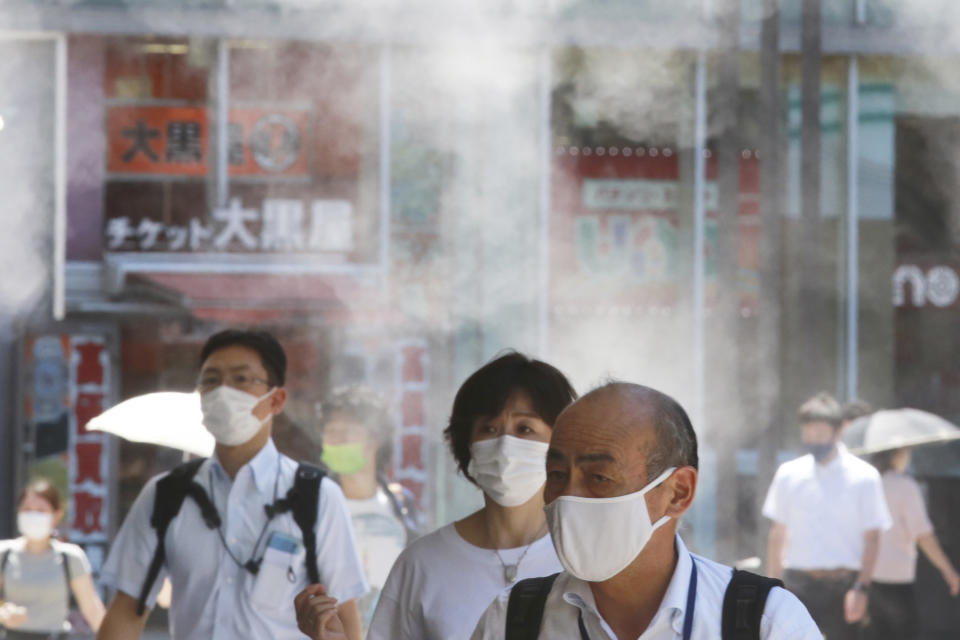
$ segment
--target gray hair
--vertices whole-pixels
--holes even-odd
[[[655,442],[647,453],[647,478],[651,480],[670,467],[690,466],[697,469],[699,464],[697,438],[688,414],[674,398],[655,389],[638,384],[612,381],[607,381],[593,392],[615,391],[620,390],[632,395],[642,397],[645,402],[653,405]]]

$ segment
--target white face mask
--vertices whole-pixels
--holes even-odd
[[[675,471],[674,467],[668,469],[641,490],[630,494],[609,498],[587,498],[571,496],[561,496],[545,506],[548,527],[559,558],[567,572],[582,580],[590,582],[603,582],[620,573],[639,555],[655,530],[670,520],[670,516],[664,516],[655,523],[651,523],[644,495],[659,485]]]
[[[17,517],[17,523],[19,532],[25,537],[30,540],[39,541],[48,539],[53,534],[53,514],[48,512],[28,511],[19,511]]]
[[[470,446],[471,458],[468,468],[468,472],[486,494],[501,506],[512,507],[524,504],[542,490],[546,477],[545,466],[548,447],[547,443],[508,436],[502,436],[497,438],[479,441]]]
[[[274,389],[259,397],[225,385],[221,385],[215,389],[201,395],[201,407],[203,415],[203,424],[214,437],[217,443],[228,446],[237,446],[250,440],[272,416],[268,415],[265,419],[261,420],[252,413],[253,409],[264,399],[273,394]]]

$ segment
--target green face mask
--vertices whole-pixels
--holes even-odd
[[[367,460],[361,443],[345,443],[347,444],[329,445],[324,446],[321,458],[330,470],[341,475],[347,475],[359,472],[367,465]]]

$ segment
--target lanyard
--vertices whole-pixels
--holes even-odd
[[[687,603],[684,620],[682,640],[691,640],[692,634],[693,621],[696,598],[697,580],[697,571],[694,558],[691,555],[691,572],[687,597]],[[578,622],[581,640],[590,640],[583,620],[582,611],[578,615]]]

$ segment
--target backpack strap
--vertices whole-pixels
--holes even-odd
[[[69,611],[77,608],[78,604],[75,598],[72,588],[72,573],[69,564],[69,558],[67,553],[61,549],[58,552],[61,562],[66,584],[67,600],[67,607]]]
[[[284,498],[265,508],[268,519],[272,519],[275,515],[290,511],[294,520],[300,529],[306,554],[306,567],[310,584],[320,583],[318,562],[316,552],[316,524],[318,516],[321,483],[326,475],[324,468],[301,461],[296,471],[293,485]]]
[[[540,631],[546,600],[559,574],[559,572],[549,576],[525,579],[514,585],[510,592],[508,601],[505,630],[505,640],[536,640]]]
[[[211,524],[209,509],[211,508],[219,524],[219,516],[203,489],[192,480],[205,460],[201,458],[190,461],[178,466],[157,482],[153,509],[150,522],[157,534],[157,546],[142,587],[137,606],[137,615],[142,616],[146,609],[146,601],[166,559],[165,544],[165,536],[170,524],[178,513],[185,499],[189,495],[197,500],[207,526]],[[202,494],[202,499],[197,497]]]
[[[784,587],[783,581],[735,569],[731,580],[726,590],[723,603],[721,628],[723,640],[759,640],[762,615],[769,592],[773,587]]]
[[[5,588],[6,584],[4,576],[9,556],[11,549],[7,548],[0,557],[0,602],[5,601]]]

